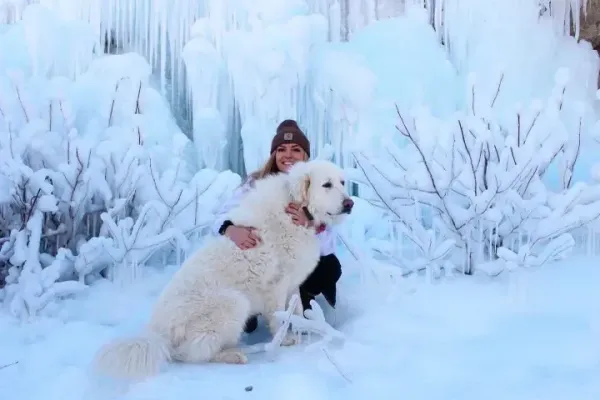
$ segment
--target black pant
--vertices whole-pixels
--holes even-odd
[[[321,257],[316,267],[304,282],[300,285],[299,289],[303,310],[310,309],[310,300],[314,299],[317,295],[322,294],[331,306],[335,308],[337,290],[336,285],[342,274],[341,264],[335,254],[332,254]],[[247,321],[244,330],[247,333],[253,332],[258,326],[257,316],[252,316]]]

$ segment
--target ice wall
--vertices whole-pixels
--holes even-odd
[[[39,3],[57,12],[62,18],[89,22],[102,50],[113,52],[136,51],[148,59],[154,70],[158,89],[166,96],[183,129],[196,139],[200,166],[229,167],[241,172],[246,168],[256,168],[257,162],[249,161],[244,166],[243,158],[264,157],[264,149],[241,145],[244,137],[248,143],[272,128],[273,119],[283,117],[300,117],[309,111],[301,109],[313,101],[306,88],[307,48],[320,41],[346,39],[351,32],[377,18],[393,15],[397,8],[391,0],[333,0],[311,0],[307,2],[294,0],[10,0],[0,0],[0,23],[22,20],[25,7],[31,3]],[[273,54],[287,45],[299,45],[297,49],[289,51],[290,60],[277,67],[279,55]],[[289,90],[295,92],[277,106],[265,104],[265,90],[272,99]],[[256,81],[267,77],[261,74],[280,75],[267,86]],[[39,34],[29,44],[43,51],[43,39]],[[262,61],[256,52],[267,51],[268,46],[276,47]],[[244,54],[236,55],[243,41],[247,50]],[[272,36],[261,45],[257,40],[263,40],[266,34]],[[255,53],[255,60],[247,60],[250,51]],[[235,79],[248,72],[248,79]],[[288,38],[276,43],[281,34]],[[79,70],[77,63],[73,63],[72,70]],[[250,61],[248,70],[241,64]],[[307,18],[295,18],[287,25],[293,16],[303,16]]]
[[[383,76],[391,77],[389,71],[379,71],[374,58],[391,51],[419,59],[418,53],[407,48],[417,46],[434,47],[443,42],[450,61],[440,59],[442,70],[454,70],[464,82],[471,71],[477,70],[481,80],[493,81],[502,66],[497,61],[511,55],[509,69],[519,72],[524,65],[508,47],[531,35],[531,28],[540,18],[548,21],[557,36],[563,36],[573,22],[577,32],[580,13],[586,9],[586,0],[227,0],[0,0],[0,23],[22,19],[23,8],[30,2],[38,2],[59,12],[65,18],[88,21],[102,46],[111,51],[137,51],[148,59],[155,73],[157,88],[166,95],[181,126],[195,141],[200,166],[231,168],[239,172],[257,167],[265,156],[267,143],[277,121],[287,117],[297,118],[309,134],[316,150],[325,142],[333,142],[337,161],[345,164],[351,144],[359,137],[375,143],[384,128],[384,122],[376,123],[378,116],[389,125],[390,95],[381,93]],[[426,9],[426,20],[435,27],[436,35],[426,34],[430,44],[415,38],[426,30],[395,35],[396,43],[384,40],[388,49],[375,49],[377,42],[337,47],[339,43],[351,41],[355,32],[374,21],[400,15],[414,5]],[[431,71],[430,60],[420,57],[421,64],[394,59],[394,64],[410,74],[416,74],[419,88],[411,84],[412,75],[395,76],[395,89],[415,92],[398,94],[409,107],[424,102],[443,111],[457,102],[445,91],[436,98],[426,94],[427,79],[436,77],[419,71]],[[518,79],[511,84],[531,97],[537,95],[545,80],[535,75],[536,64],[532,61],[524,70],[538,81],[533,85],[522,85]],[[593,75],[592,61],[586,62],[580,71],[588,78]],[[440,86],[444,90],[460,83],[448,77]],[[327,51],[322,46],[326,43],[334,43]],[[443,71],[441,76],[450,77],[451,73]],[[545,57],[551,57],[547,46]],[[506,36],[511,40],[497,41]]]

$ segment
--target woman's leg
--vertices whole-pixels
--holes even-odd
[[[335,254],[330,255],[322,256],[314,271],[309,276],[300,286],[300,293],[302,304],[304,309],[310,309],[310,300],[314,299],[318,294],[323,294],[328,303],[335,308],[337,291],[336,285],[342,274],[341,264]]]
[[[304,310],[311,308],[310,303],[318,294],[323,294],[328,303],[334,308],[336,304],[337,290],[337,282],[340,278],[342,274],[342,269],[339,260],[334,253],[321,257],[314,271],[309,276],[300,286],[299,290],[302,304]],[[258,324],[257,315],[249,317],[244,328],[244,333],[251,333],[257,329]]]

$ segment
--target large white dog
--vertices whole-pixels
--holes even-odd
[[[315,268],[319,259],[319,246],[314,229],[295,225],[285,211],[288,202],[298,202],[305,205],[316,223],[337,224],[351,211],[353,203],[346,193],[342,170],[331,162],[316,160],[295,164],[287,174],[279,174],[257,181],[255,187],[227,217],[237,226],[254,226],[262,239],[262,244],[252,249],[241,250],[227,237],[211,238],[185,262],[159,297],[145,331],[140,337],[115,341],[104,346],[97,355],[94,364],[97,371],[105,375],[126,378],[140,378],[156,374],[165,362],[174,361],[197,363],[206,362],[247,363],[247,357],[237,346],[246,320],[252,315],[260,313],[267,319],[271,332],[275,333],[279,327],[273,312],[285,309],[289,298],[298,291],[299,286]],[[285,345],[294,344],[291,334],[284,341]],[[302,306],[297,306],[296,313],[302,315]]]

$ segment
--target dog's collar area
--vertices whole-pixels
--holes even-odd
[[[314,221],[314,217],[310,212],[306,206],[303,206],[302,209],[309,221]]]
[[[310,212],[306,206],[303,206],[302,209],[306,216],[309,221],[314,221],[314,217]],[[325,231],[326,227],[326,224],[323,223],[316,227],[316,232],[317,234],[322,232]]]

